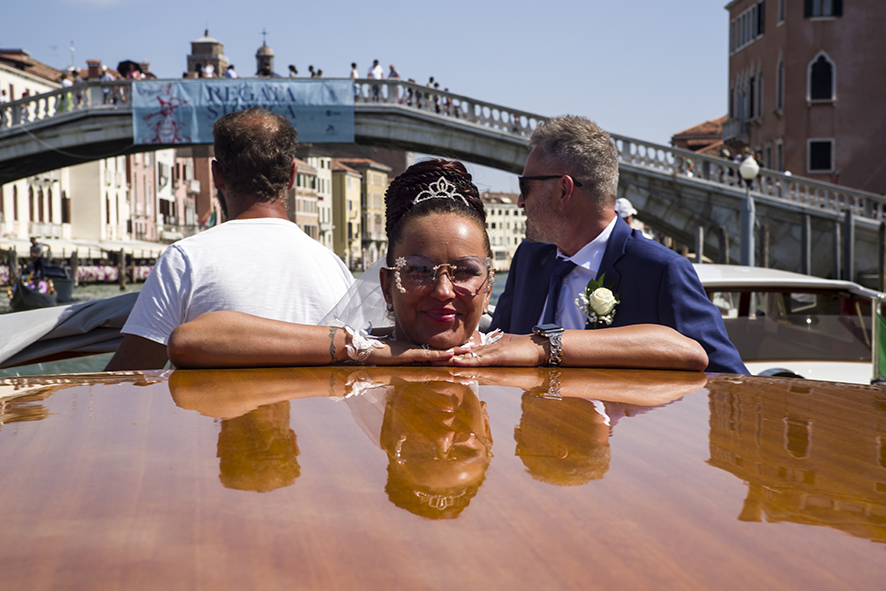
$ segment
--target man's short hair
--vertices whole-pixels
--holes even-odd
[[[215,158],[218,162],[221,174],[230,193],[250,196],[260,201],[272,201],[282,196],[288,185],[297,146],[297,132],[289,120],[282,116],[258,107],[254,107],[247,110],[227,114],[216,121],[213,128]]]
[[[612,206],[616,198],[618,181],[618,152],[608,133],[586,117],[566,115],[549,119],[534,130],[530,138],[530,147],[543,149],[545,159],[554,161],[565,169],[552,172],[569,174],[581,182],[587,190],[601,205]]]

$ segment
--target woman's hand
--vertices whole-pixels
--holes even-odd
[[[371,353],[365,361],[366,365],[382,365],[391,366],[420,364],[418,365],[447,364],[456,354],[466,352],[464,348],[451,349],[447,351],[422,348],[413,344],[395,341],[382,340],[383,347],[373,348]]]
[[[527,367],[537,367],[545,364],[546,356],[544,345],[548,340],[532,335],[507,335],[499,341],[493,344],[477,347],[470,351],[454,355],[451,359],[451,365],[463,367],[494,366]]]

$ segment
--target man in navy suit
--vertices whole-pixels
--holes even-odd
[[[618,181],[618,154],[608,134],[584,117],[564,116],[549,120],[534,131],[530,140],[531,151],[520,179],[520,205],[525,211],[527,240],[520,245],[511,263],[506,287],[497,304],[491,326],[515,334],[530,334],[534,325],[547,321],[569,329],[586,327],[586,315],[574,303],[592,278],[601,282],[620,298],[611,325],[656,324],[668,326],[699,342],[709,356],[708,372],[748,373],[735,348],[729,340],[719,311],[709,300],[690,262],[684,257],[644,237],[616,215],[614,208]],[[549,283],[555,266],[567,268],[557,302],[547,302]],[[554,305],[553,315],[546,309]],[[558,264],[558,258],[568,262]]]

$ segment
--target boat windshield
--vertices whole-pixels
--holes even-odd
[[[745,362],[786,360],[871,361],[871,302],[844,292],[822,290],[796,291],[774,289],[763,291],[709,291],[708,295],[721,311],[728,334]]]

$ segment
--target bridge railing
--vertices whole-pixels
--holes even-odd
[[[355,84],[355,104],[395,104],[422,111],[450,117],[528,138],[532,132],[546,117],[500,105],[478,100],[473,98],[400,80],[392,80],[356,79]]]
[[[751,184],[751,191],[756,194],[780,198],[799,204],[841,213],[850,209],[855,216],[878,220],[886,219],[886,196],[799,177],[763,168]],[[610,134],[618,150],[620,162],[654,170],[676,177],[693,178],[745,191],[745,183],[739,173],[740,163],[626,137]]]
[[[8,129],[48,120],[72,112],[98,108],[121,109],[129,109],[129,100],[132,84],[128,81],[95,81],[57,89],[52,91],[26,97],[10,102],[0,103],[0,130]]]
[[[355,79],[354,84],[355,105],[388,104],[449,117],[526,138],[547,117],[400,80]],[[131,109],[131,81],[92,81],[0,104],[0,134],[77,111],[103,109],[126,110]],[[750,187],[754,193],[783,199],[815,208],[837,212],[851,211],[858,217],[880,220],[886,218],[886,196],[794,176],[763,168]],[[621,162],[678,177],[691,178],[743,190],[745,185],[738,172],[739,163],[617,135],[611,134]]]

